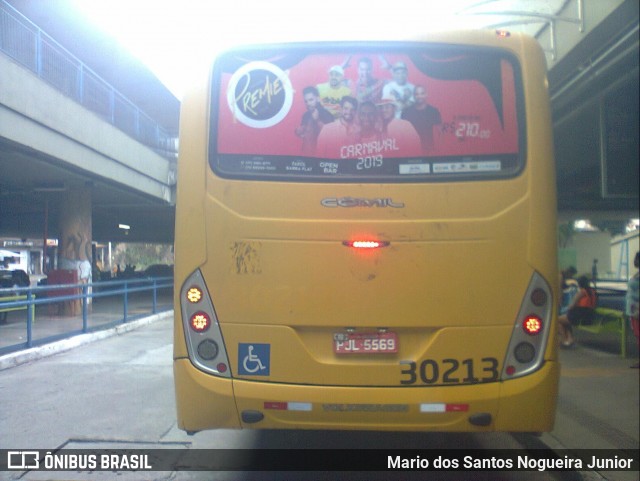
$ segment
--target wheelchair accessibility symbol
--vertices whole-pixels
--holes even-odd
[[[240,343],[238,346],[238,373],[241,375],[266,376],[270,376],[270,344],[250,344]]]

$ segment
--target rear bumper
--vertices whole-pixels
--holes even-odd
[[[542,368],[531,375],[505,382],[461,386],[364,388],[310,386],[223,379],[206,374],[197,369],[186,359],[174,360],[178,424],[181,429],[189,431],[223,428],[283,429],[351,429],[413,431],[518,431],[537,432],[550,431],[553,427],[560,366],[555,362],[546,362]],[[472,423],[472,419],[485,421]]]

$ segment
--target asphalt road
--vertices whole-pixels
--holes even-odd
[[[58,448],[97,449],[147,448],[152,449],[246,449],[250,448],[311,449],[413,449],[446,448],[483,449],[503,449],[543,447],[541,439],[530,436],[513,436],[505,433],[469,434],[383,433],[370,432],[296,431],[291,432],[222,430],[203,432],[190,437],[176,427],[172,372],[172,312],[159,320],[127,333],[96,341],[50,357],[0,371],[0,449],[54,449]],[[315,479],[376,480],[402,479],[501,480],[604,479],[594,473],[533,472],[476,472],[472,473],[374,472],[221,472],[175,471],[126,473],[102,471],[86,472],[0,472],[0,479],[43,480],[161,479],[166,480],[264,480]],[[633,479],[634,473],[623,473],[632,476],[619,479]],[[627,441],[633,444],[634,440],[629,435]]]

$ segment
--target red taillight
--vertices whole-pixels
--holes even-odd
[[[527,289],[524,294],[520,308],[514,319],[514,324],[511,338],[508,345],[503,367],[501,379],[505,380],[528,375],[539,369],[544,363],[548,342],[553,339],[552,325],[553,317],[552,313],[553,303],[552,291],[545,279],[538,272],[534,272]]]
[[[189,357],[194,366],[206,373],[216,376],[231,379],[231,371],[222,333],[217,317],[202,274],[200,270],[195,270],[185,280],[180,292],[180,313],[183,324],[186,344]]]
[[[196,332],[201,333],[207,331],[211,325],[211,319],[209,315],[202,311],[200,311],[193,314],[190,319],[190,327]]]
[[[388,246],[389,242],[384,241],[364,240],[357,240],[355,241],[347,241],[343,242],[343,245],[354,248],[359,249],[375,249]]]
[[[542,320],[540,317],[533,315],[528,315],[524,320],[522,324],[525,332],[530,335],[534,335],[539,334],[542,330],[543,325]]]

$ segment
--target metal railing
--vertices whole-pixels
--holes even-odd
[[[172,310],[173,277],[160,278],[130,279],[103,282],[0,289],[0,355],[21,350],[86,333],[105,329],[150,315]],[[59,313],[62,306],[80,301],[81,313]],[[47,306],[43,313],[42,306]]]
[[[0,0],[0,51],[18,62],[55,88],[136,140],[150,147],[158,153],[172,159],[176,159],[176,135],[172,135],[67,50],[5,1]]]

